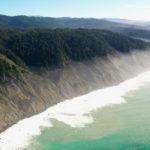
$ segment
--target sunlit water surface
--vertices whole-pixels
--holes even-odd
[[[52,107],[40,114],[27,119],[21,121],[4,132],[0,134],[0,150],[150,150],[150,72],[146,72],[132,79],[126,81],[116,86],[111,87],[95,91],[83,96],[78,97],[71,100],[67,100]]]
[[[127,102],[122,104],[109,106],[92,111],[90,115],[94,118],[93,123],[88,124],[84,127],[80,128],[79,127],[75,128],[72,127],[54,119],[53,118],[52,124],[53,122],[53,127],[49,128],[43,128],[41,135],[35,136],[32,140],[32,144],[26,149],[41,150],[150,150],[150,83],[148,83],[138,90],[126,93],[124,98]]]

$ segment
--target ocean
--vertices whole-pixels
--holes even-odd
[[[4,132],[0,134],[0,150],[150,150],[150,81],[150,72],[145,72],[134,78],[128,80],[116,86],[110,87],[103,89],[98,90],[76,98],[62,102],[48,109],[44,112],[40,114],[27,119],[21,121],[15,125],[11,127]]]

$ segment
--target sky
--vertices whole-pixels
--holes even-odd
[[[88,18],[86,17],[99,18],[122,18],[136,20],[143,20],[150,21],[150,0],[0,0],[0,14],[2,14],[12,16],[18,15],[37,16],[60,17],[81,17]]]

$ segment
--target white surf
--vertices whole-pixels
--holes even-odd
[[[94,121],[93,117],[89,114],[93,111],[100,108],[105,107],[109,107],[115,104],[118,104],[125,103],[123,96],[128,92],[139,89],[142,86],[147,82],[150,82],[150,72],[146,72],[141,74],[134,78],[128,80],[116,86],[114,86],[98,90],[82,96],[74,98],[70,100],[67,100],[56,105],[39,114],[34,116],[20,121],[16,124],[9,128],[7,130],[0,134],[0,150],[16,150],[21,149],[27,146],[30,142],[32,137],[40,134],[41,130],[40,129],[41,126],[48,127],[52,127],[53,125],[51,121],[51,119],[55,119],[64,123],[74,128],[81,128]]]

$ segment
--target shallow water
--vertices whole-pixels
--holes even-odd
[[[126,103],[115,105],[109,106],[92,111],[90,115],[92,115],[94,119],[94,123],[88,124],[83,128],[73,128],[63,123],[56,120],[52,121],[54,125],[52,128],[43,128],[40,136],[37,136],[32,139],[33,144],[30,145],[30,149],[47,150],[149,150],[150,148],[150,89],[150,84],[148,83],[140,89],[136,91],[128,92],[124,97]]]
[[[40,114],[27,119],[21,121],[15,125],[11,127],[0,135],[0,150],[145,150],[150,149],[150,80],[150,72],[146,72],[132,79],[126,81],[116,86],[111,87],[100,90],[98,90],[71,100],[67,100],[52,107]]]

